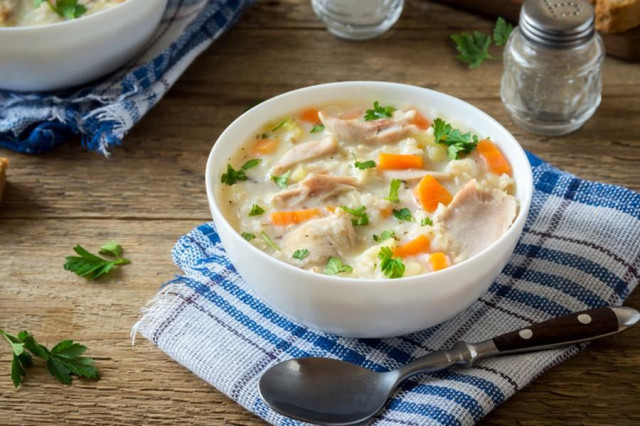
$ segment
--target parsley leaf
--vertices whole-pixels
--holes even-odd
[[[335,275],[339,273],[346,272],[352,272],[353,268],[351,266],[344,264],[341,259],[334,257],[330,257],[328,262],[324,269],[324,273],[328,275]]]
[[[413,219],[411,212],[408,208],[403,208],[398,210],[394,209],[393,209],[392,213],[395,218],[401,221],[412,221]]]
[[[368,214],[364,211],[366,211],[366,207],[364,205],[354,209],[348,208],[350,207],[342,206],[341,208],[348,213],[353,216],[352,221],[353,226],[364,226],[369,224],[369,219]]]
[[[399,194],[398,194],[402,181],[399,179],[392,179],[390,183],[390,187],[389,196],[384,198],[386,200],[393,202],[399,202]]]
[[[248,170],[258,165],[263,160],[259,159],[251,159],[244,163],[241,167],[241,169],[246,170]]]
[[[317,123],[319,124],[314,125],[310,131],[310,133],[317,133],[322,131],[325,129],[325,125],[321,123]]]
[[[50,0],[46,0],[47,1],[46,2],[53,11],[60,16],[70,20],[82,16],[87,10],[85,6],[81,4],[78,4],[78,0],[59,0],[55,1],[55,3]],[[45,2],[45,0],[38,0],[34,0],[34,7],[37,8],[41,6]]]
[[[256,238],[255,234],[246,232],[242,232],[241,235],[245,240],[250,241]]]
[[[375,101],[373,109],[366,110],[364,118],[365,121],[370,121],[379,119],[384,118],[392,117],[393,113],[396,109],[391,106],[385,106],[387,107],[380,106],[378,101]]]
[[[280,251],[281,250],[279,246],[263,231],[261,234],[262,239],[273,249],[276,251]]]
[[[25,368],[33,364],[31,354],[46,361],[47,370],[59,381],[64,384],[72,384],[71,374],[95,380],[100,378],[92,358],[81,356],[87,350],[86,346],[67,340],[60,342],[50,350],[38,343],[32,335],[26,331],[21,331],[17,336],[0,330],[0,334],[10,343],[13,353],[13,358],[11,368],[11,377],[15,387],[20,386],[26,374]]]
[[[80,245],[76,245],[73,249],[79,256],[69,256],[65,258],[64,269],[71,271],[80,276],[87,277],[90,279],[95,279],[110,272],[115,266],[132,263],[129,259],[119,257],[122,253],[122,247],[113,241],[101,247],[100,253],[104,255],[109,255],[116,258],[111,260],[100,257],[89,252]]]
[[[355,161],[355,167],[361,170],[363,170],[376,167],[376,163],[372,160],[370,160],[363,162]]]
[[[308,256],[309,255],[309,251],[306,249],[296,249],[292,256],[295,259],[302,260]]]
[[[382,247],[378,255],[379,260],[380,258],[380,270],[388,277],[393,279],[402,277],[405,271],[406,267],[403,262],[401,258],[394,258],[392,250],[388,247]]]
[[[291,174],[291,170],[290,170],[283,174],[284,175],[278,176],[272,175],[271,178],[279,187],[283,189],[287,187],[287,182],[290,175]]]
[[[396,233],[392,230],[385,230],[379,235],[381,236],[375,235],[373,235],[373,240],[376,242],[382,242],[390,238],[394,238]]]
[[[504,46],[506,43],[511,33],[513,28],[512,24],[507,22],[504,18],[498,17],[494,28],[493,35],[493,39],[494,43],[498,46]]]
[[[470,69],[474,69],[478,67],[487,59],[495,59],[489,54],[488,50],[492,42],[491,37],[479,31],[474,31],[472,34],[468,33],[455,34],[450,37],[455,43],[459,54],[456,58],[468,64]]]
[[[454,160],[459,159],[461,154],[468,154],[474,149],[475,149],[478,143],[478,137],[469,132],[463,133],[458,129],[454,129],[450,124],[439,118],[436,118],[433,123],[432,126],[434,130],[434,137],[436,143],[447,145],[447,151],[449,159]]]
[[[234,184],[239,181],[246,181],[248,178],[246,174],[244,169],[235,170],[230,164],[228,164],[226,173],[222,174],[221,178],[221,182],[226,184],[230,186]]]
[[[263,208],[256,204],[252,204],[250,211],[248,215],[251,216],[257,216],[262,215],[265,211]]]
[[[289,118],[287,117],[277,124],[276,125],[275,127],[271,129],[271,132],[274,132],[278,130],[284,126],[289,120]]]
[[[421,225],[424,226],[432,226],[433,224],[433,223],[431,219],[432,218],[426,217],[425,218],[421,220]]]

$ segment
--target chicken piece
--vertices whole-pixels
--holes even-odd
[[[325,127],[341,141],[374,144],[387,144],[395,142],[405,137],[418,129],[409,122],[415,117],[416,110],[409,110],[407,111],[397,111],[393,117],[368,121],[364,121],[360,118],[352,119],[345,119],[329,116],[321,110],[318,115]]]
[[[478,188],[476,180],[472,179],[456,193],[452,200],[446,208],[438,211],[434,217],[435,221],[441,224],[450,239],[455,257],[457,262],[471,257],[485,249],[501,237],[510,227],[516,215],[517,206],[515,198],[498,189],[493,188],[486,190]]]
[[[288,205],[294,205],[302,202],[313,196],[318,197],[322,200],[329,198],[346,191],[354,189],[358,186],[356,178],[347,176],[337,176],[325,174],[311,173],[297,184],[287,189],[280,191],[272,196],[271,201],[276,204],[281,203],[285,203],[295,198],[295,200]]]
[[[285,235],[281,245],[282,251],[289,259],[297,249],[308,249],[309,255],[295,264],[305,267],[321,265],[325,265],[331,256],[343,258],[354,245],[356,241],[355,231],[349,215],[341,209],[337,209],[335,213],[323,218],[309,220]]]
[[[272,168],[271,174],[279,175],[289,169],[294,165],[311,159],[317,158],[337,152],[338,146],[336,138],[331,135],[328,135],[320,141],[310,141],[295,146],[285,153],[281,158],[277,165]]]

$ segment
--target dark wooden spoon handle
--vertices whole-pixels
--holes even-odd
[[[501,335],[492,339],[499,352],[516,352],[557,347],[601,337],[618,332],[620,328],[618,317],[612,308],[605,307],[575,313],[561,317],[552,319]]]

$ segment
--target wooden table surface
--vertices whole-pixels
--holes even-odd
[[[171,262],[170,250],[178,237],[209,218],[203,178],[205,162],[212,143],[224,128],[255,100],[316,83],[346,80],[389,80],[436,89],[463,99],[491,114],[514,134],[522,145],[553,164],[586,178],[620,184],[640,191],[640,66],[606,58],[602,105],[582,130],[568,136],[550,139],[527,134],[510,120],[499,99],[500,62],[488,63],[472,72],[456,61],[449,35],[464,29],[490,29],[491,21],[427,1],[409,1],[395,29],[379,39],[358,43],[340,41],[326,32],[314,16],[307,0],[259,2],[242,17],[241,21],[198,59],[155,109],[142,120],[109,159],[84,151],[76,140],[40,157],[0,151],[11,160],[8,185],[0,210],[0,328],[17,332],[26,328],[47,345],[69,337],[88,346],[104,378],[98,382],[76,380],[70,388],[57,384],[40,365],[31,368],[22,389],[15,391],[10,381],[10,349],[0,342],[0,424],[239,424],[262,424],[258,419],[186,370],[142,338],[132,347],[128,334],[145,302],[155,294],[159,285],[179,272]],[[640,424],[640,328],[595,343],[571,360],[543,375],[487,416],[482,423],[502,425],[573,424]],[[62,269],[62,262],[77,242],[93,250],[111,238],[121,243],[133,262],[99,283],[90,283]],[[634,292],[627,304],[640,308],[640,292]]]

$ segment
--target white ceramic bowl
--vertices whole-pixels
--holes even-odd
[[[401,335],[430,327],[444,321],[465,309],[485,291],[504,267],[520,236],[529,210],[533,187],[531,169],[525,153],[514,137],[502,126],[487,114],[465,102],[445,94],[414,86],[382,82],[340,82],[308,87],[283,94],[262,103],[237,118],[218,138],[209,156],[206,171],[207,194],[212,214],[222,242],[236,269],[257,294],[276,311],[297,322],[313,328],[345,336],[374,338]],[[240,143],[251,137],[263,123],[306,107],[340,100],[361,100],[368,103],[376,100],[391,104],[405,104],[437,108],[441,117],[453,119],[464,124],[478,134],[491,137],[511,163],[516,184],[516,196],[519,201],[519,213],[512,226],[496,243],[477,255],[461,263],[440,271],[412,277],[390,280],[345,278],[314,273],[300,269],[271,257],[242,238],[229,224],[220,210],[220,176],[225,170],[229,159]]]
[[[134,57],[149,40],[157,27],[166,7],[167,0],[127,0],[123,3],[95,14],[68,21],[46,25],[25,27],[0,27],[0,89],[19,91],[48,91],[68,88],[85,83],[112,72]]]

